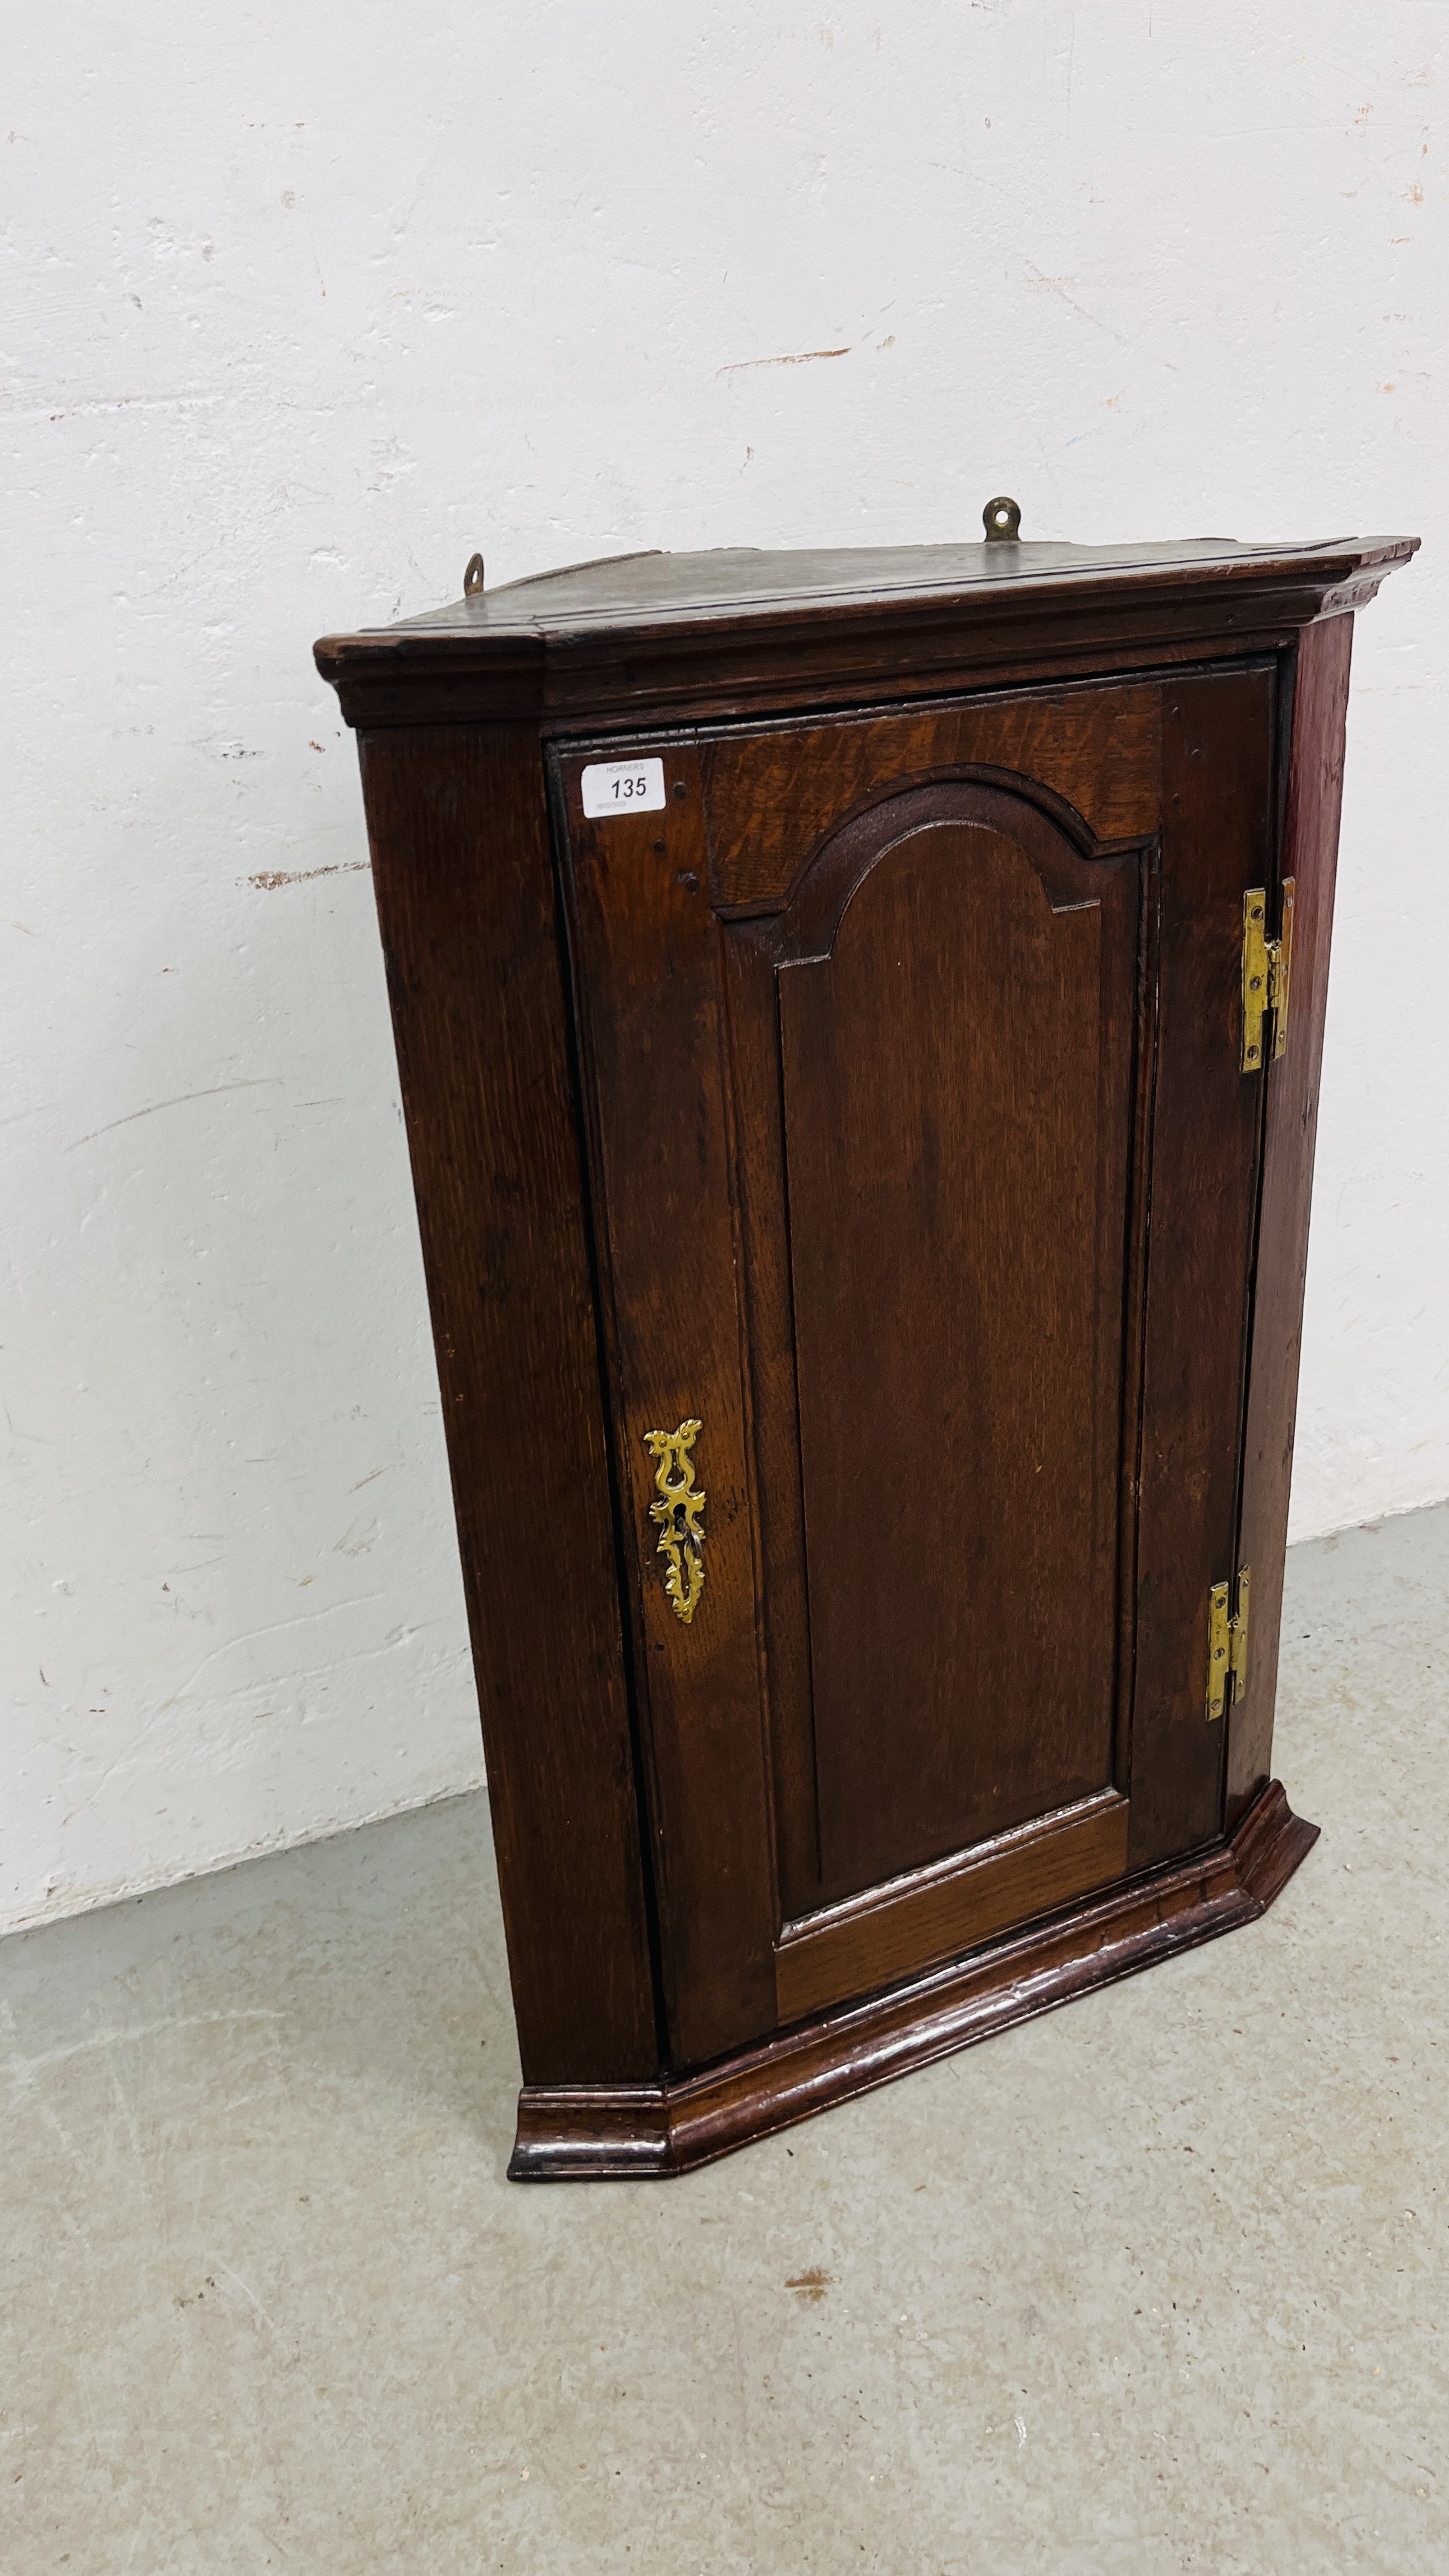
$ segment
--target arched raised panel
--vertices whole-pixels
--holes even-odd
[[[825,845],[781,923],[776,955],[783,1149],[811,1672],[813,1758],[822,1892],[839,1895],[969,1846],[1111,1785],[1116,1727],[1122,1344],[1100,1319],[1122,1313],[1129,1244],[1142,858],[1089,862],[1036,806],[999,790],[954,781],[889,799]]]

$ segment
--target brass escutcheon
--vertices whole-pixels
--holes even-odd
[[[644,1443],[656,1460],[655,1483],[659,1498],[650,1505],[650,1518],[660,1530],[655,1551],[666,1561],[664,1588],[679,1622],[690,1625],[704,1586],[702,1519],[706,1496],[696,1487],[691,1450],[703,1424],[697,1417],[684,1420],[673,1433],[653,1431],[644,1434]]]

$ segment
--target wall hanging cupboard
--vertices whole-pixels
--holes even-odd
[[[1014,504],[996,501],[982,543],[887,550],[629,556],[487,590],[476,557],[459,604],[390,629],[326,639],[316,656],[357,732],[473,1637],[524,2080],[512,2170],[519,2178],[672,2173],[1261,1913],[1314,1841],[1269,1771],[1305,1254],[1353,618],[1410,540],[1264,548],[1216,541],[1097,549],[1020,541]]]

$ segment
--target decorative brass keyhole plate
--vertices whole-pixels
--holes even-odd
[[[704,1585],[702,1518],[706,1497],[696,1486],[691,1451],[702,1424],[696,1417],[683,1421],[674,1432],[650,1431],[643,1440],[656,1461],[655,1482],[659,1498],[650,1507],[650,1517],[660,1530],[655,1550],[665,1561],[665,1591],[681,1624],[690,1625]]]

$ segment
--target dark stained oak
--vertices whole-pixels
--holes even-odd
[[[776,1980],[780,2021],[790,2023],[848,1996],[869,1992],[978,1945],[1007,1925],[1025,1922],[1122,1876],[1126,1865],[1129,1812],[1127,1801],[1110,1789],[981,1843],[973,1850],[785,1926],[777,1953]]]
[[[704,888],[703,826],[697,762],[678,754],[667,763],[667,809],[578,825],[568,883],[581,959],[581,1017],[590,1090],[629,1555],[646,1723],[668,2026],[680,2059],[694,2063],[756,2034],[773,2015],[773,1909],[764,1751],[757,1716],[741,1731],[738,1712],[757,1709],[758,1677],[741,1338],[737,1301],[719,937]],[[706,1496],[705,1588],[691,1624],[682,1626],[667,1600],[649,1512],[658,1492],[645,1434],[672,1430],[689,1417],[704,1422],[693,1460]],[[573,792],[581,762],[563,762],[564,792]]]
[[[567,1052],[565,1000],[536,741],[523,731],[400,730],[362,741],[363,774],[374,875],[433,1321],[525,2079],[550,2082],[657,2066],[658,2049],[599,1382],[599,1357],[584,1224],[583,1178]]]
[[[663,756],[666,810],[588,824],[579,813],[580,753],[559,764],[580,1001],[609,1244],[609,1293],[635,1529],[647,1533],[650,1493],[642,1424],[701,1417],[696,1464],[730,1502],[716,1569],[689,1630],[672,1618],[646,1537],[636,1579],[665,1943],[670,2028],[687,2063],[764,2024],[745,1964],[767,1971],[779,1921],[996,1837],[1111,1785],[1118,1741],[1122,1404],[1122,1307],[1139,1101],[1133,1079],[1147,921],[1143,851],[1090,859],[1026,796],[965,779],[906,791],[864,810],[819,849],[762,953],[758,921],[739,934],[776,998],[723,1055],[717,998],[722,952],[696,863],[697,761],[679,745]],[[786,1298],[781,1371],[737,1385],[738,1355],[758,1338],[756,1263],[766,1304]],[[754,1523],[773,1558],[752,1615],[741,1402],[752,1391]],[[764,1744],[772,1745],[779,1895],[747,1865],[770,1854],[754,1786]],[[735,1237],[725,1183],[732,1151],[742,1220]]]
[[[1060,2005],[1260,1918],[1317,1841],[1319,1829],[1292,1814],[1281,1786],[1273,1781],[1243,1815],[1232,1837],[984,1946],[960,1962],[801,2025],[717,2068],[646,2087],[523,2088],[509,2176],[520,2181],[664,2178],[699,2166]]]
[[[1310,1212],[1343,774],[1344,739],[1353,621],[1344,616],[1306,630],[1298,651],[1281,875],[1295,878],[1296,892],[1289,1047],[1268,1065],[1262,1206],[1255,1288],[1243,1478],[1241,1556],[1254,1573],[1247,1691],[1231,1710],[1226,1813],[1231,1826],[1266,1780],[1270,1761]]]
[[[521,2179],[674,2173],[1262,1912],[1315,1839],[1270,1780],[1273,1707],[1352,617],[1413,540],[1292,547],[976,545],[789,555],[640,556],[539,577],[389,630],[323,641],[316,656],[361,734],[364,787],[478,1679],[524,2080],[512,2172]],[[1276,930],[1284,875],[1298,884],[1287,1052],[1240,1071],[1243,894],[1261,885]],[[669,1598],[649,1437],[695,1420],[705,1583],[687,1622]],[[1208,1597],[1252,1564],[1249,1669],[1220,1723],[1207,1716]],[[664,802],[585,817],[584,769],[619,757],[660,763]]]
[[[877,701],[952,686],[1164,665],[1285,642],[1312,619],[1366,604],[1387,572],[1413,553],[1414,539],[1371,538],[1276,549],[1209,539],[1145,547],[1091,548],[1035,543],[761,553],[743,549],[693,555],[635,555],[486,592],[396,627],[321,639],[316,656],[350,723],[539,719],[557,725],[657,723],[662,713],[719,713]]]
[[[1038,808],[997,788],[962,785],[917,789],[873,808],[815,860],[782,924],[777,962],[786,1168],[824,1893],[844,1893],[973,1844],[1108,1784],[1112,1775],[1121,1338],[1098,1326],[1122,1301],[1140,907],[1137,866],[1087,862]]]
[[[1099,851],[1145,839],[1156,829],[1160,755],[1160,691],[1154,683],[1105,689],[1084,686],[954,702],[869,721],[797,722],[717,735],[702,747],[709,813],[710,886],[716,908],[724,914],[774,911],[789,899],[819,840],[857,810],[918,780],[967,769],[1005,785],[1028,778],[1086,828]]]
[[[1157,1060],[1150,1190],[1150,1245],[1145,1304],[1136,1599],[1137,1633],[1131,1771],[1131,1864],[1144,1866],[1208,1838],[1219,1825],[1223,1726],[1205,1725],[1208,1589],[1232,1574],[1262,1083],[1240,1072],[1242,894],[1268,871],[1272,848],[1278,680],[1272,666],[1253,665],[1166,683],[1163,702],[1162,977],[1155,1007]]]

